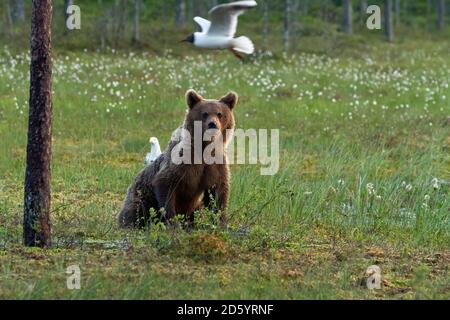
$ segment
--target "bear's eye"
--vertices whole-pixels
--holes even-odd
[[[218,112],[217,115],[219,119],[222,117],[222,113]]]
[[[203,119],[206,119],[208,117],[208,113],[207,112],[203,112],[202,115]]]

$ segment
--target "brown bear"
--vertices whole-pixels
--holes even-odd
[[[238,100],[237,94],[230,92],[219,100],[209,100],[205,99],[193,90],[189,90],[186,94],[188,109],[183,125],[174,132],[168,146],[156,160],[141,171],[130,186],[118,217],[119,225],[123,227],[143,227],[151,220],[150,209],[155,209],[162,221],[168,222],[176,215],[183,215],[188,223],[193,223],[193,214],[195,210],[205,207],[211,210],[219,210],[221,224],[226,225],[225,209],[228,203],[230,178],[226,155],[226,146],[230,141],[235,125],[233,110]],[[205,159],[203,155],[207,148],[216,161],[212,162]],[[201,136],[199,142],[196,130],[201,130]],[[210,141],[204,138],[208,132],[211,137]],[[184,160],[180,164],[180,157]]]

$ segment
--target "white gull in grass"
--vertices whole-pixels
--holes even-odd
[[[145,165],[148,165],[155,161],[161,154],[161,150],[158,139],[155,137],[151,137],[149,141],[150,143],[150,151],[146,156],[144,162]]]

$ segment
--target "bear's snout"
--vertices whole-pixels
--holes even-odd
[[[212,121],[208,123],[208,129],[217,129],[217,126],[215,122]]]

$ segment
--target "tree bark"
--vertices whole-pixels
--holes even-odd
[[[444,30],[445,24],[445,0],[438,0],[437,8],[438,22],[437,20],[438,28],[440,31]]]
[[[291,4],[291,0],[285,0],[284,17],[284,25],[283,44],[284,50],[286,53],[289,49],[289,41],[290,33],[289,35],[290,27],[290,20]]]
[[[51,139],[52,105],[51,99],[52,91],[51,29],[52,5],[52,0],[32,0],[31,42],[30,87],[30,102],[27,150],[24,195],[24,245],[29,246],[36,246],[45,247],[49,245],[51,240],[50,209],[51,175]]]
[[[393,28],[392,19],[392,1],[390,0],[385,0],[385,29],[387,40],[390,42],[392,42],[394,38]]]
[[[141,0],[134,0],[134,22],[133,37],[132,39],[134,43],[136,43],[140,42],[140,14]]]
[[[343,17],[343,31],[346,33],[351,34],[353,30],[352,25],[352,0],[344,0],[343,5],[344,14]]]

